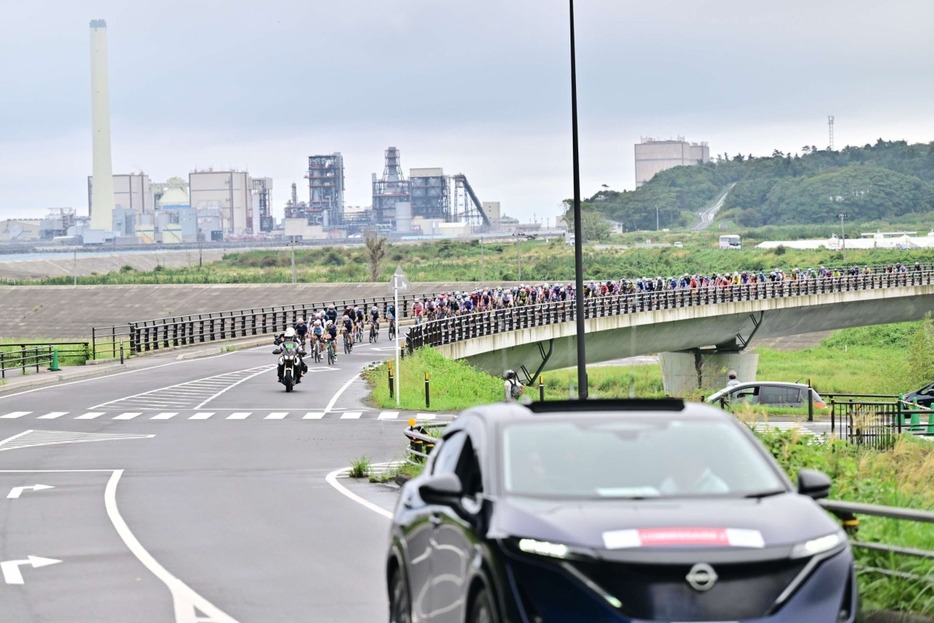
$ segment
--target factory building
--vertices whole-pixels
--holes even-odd
[[[247,172],[229,170],[225,171],[214,171],[210,169],[205,171],[195,171],[189,174],[189,198],[191,207],[197,211],[200,220],[205,217],[213,221],[210,239],[215,240],[223,239],[227,235],[240,235],[252,233],[253,213],[252,183]]]
[[[687,143],[682,136],[676,140],[656,140],[652,138],[643,138],[640,143],[635,145],[635,179],[637,188],[652,178],[658,172],[678,166],[710,162],[709,148],[706,142],[696,143]]]

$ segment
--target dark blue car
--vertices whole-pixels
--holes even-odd
[[[404,484],[395,512],[386,569],[392,623],[724,622],[842,623],[856,620],[858,600],[852,554],[845,532],[814,500],[828,496],[830,481],[823,473],[802,469],[795,488],[775,461],[745,426],[715,407],[672,400],[552,402],[527,406],[503,403],[468,409],[446,428],[422,475]]]

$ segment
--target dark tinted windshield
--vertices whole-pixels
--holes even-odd
[[[505,492],[517,495],[620,498],[695,495],[746,495],[786,488],[784,482],[747,436],[730,422],[717,419],[687,420],[658,415],[642,419],[628,417],[624,420],[525,421],[507,425],[503,433],[502,454],[502,485]]]

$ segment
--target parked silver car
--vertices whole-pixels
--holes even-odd
[[[778,407],[808,407],[809,396],[814,408],[825,408],[826,404],[818,393],[811,387],[805,384],[788,382],[766,381],[750,381],[741,383],[721,389],[707,398],[705,402],[722,406],[742,404]]]

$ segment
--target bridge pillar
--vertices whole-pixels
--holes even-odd
[[[690,351],[666,352],[659,354],[665,393],[674,396],[683,396],[695,392],[699,389],[709,390],[708,393],[723,388],[728,380],[727,375],[730,370],[735,370],[739,381],[755,381],[759,354],[736,351],[724,351],[695,349]]]

